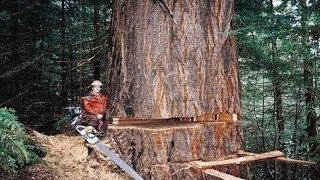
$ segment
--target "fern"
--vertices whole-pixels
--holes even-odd
[[[33,162],[36,158],[36,156],[31,150],[30,146],[25,143],[26,137],[26,133],[25,129],[21,123],[17,121],[18,118],[14,115],[15,111],[12,109],[4,108],[0,108],[0,170],[7,172],[14,172],[19,167],[27,163]]]
[[[21,135],[25,134],[25,130],[22,125],[22,124],[17,121],[17,117],[14,115],[15,111],[13,109],[9,108],[1,108],[0,111],[0,128],[4,128],[12,130],[17,134],[21,134]]]

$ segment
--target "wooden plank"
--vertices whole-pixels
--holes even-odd
[[[217,114],[209,113],[207,113],[207,114],[199,116],[196,116],[193,120],[196,122],[210,122],[208,121],[216,122],[217,120]]]
[[[207,170],[203,170],[202,172],[209,175],[215,177],[213,178],[218,178],[224,180],[244,180],[244,179],[234,176],[233,176],[229,174],[224,173],[213,169],[205,169]]]
[[[274,159],[277,161],[287,163],[294,163],[302,165],[306,165],[306,166],[310,165],[310,166],[318,164],[316,163],[311,161],[299,160],[283,157],[279,157]],[[249,152],[246,152],[242,150],[239,150],[237,153],[237,155],[242,156],[253,156],[257,155],[257,154]]]
[[[285,154],[280,151],[270,151],[272,152],[268,152],[254,155],[250,156],[241,157],[237,158],[224,160],[214,161],[210,161],[206,162],[202,161],[196,161],[189,163],[191,164],[195,167],[201,169],[206,169],[211,168],[217,166],[232,164],[239,164],[246,163],[254,161],[258,161],[268,159],[280,157],[285,156],[283,155]]]
[[[113,118],[112,123],[112,124],[117,125],[131,125],[145,123],[152,123],[152,120],[144,119],[138,119],[128,118],[124,119],[120,118]],[[156,120],[159,122],[160,122],[160,120]],[[154,119],[153,121],[155,121]]]
[[[279,157],[275,159],[277,161],[287,163],[294,163],[302,165],[306,165],[306,166],[310,165],[310,166],[314,165],[318,164],[317,163],[310,161],[299,160],[288,158],[283,157]]]
[[[242,156],[253,156],[258,155],[256,153],[246,152],[242,150],[238,150],[237,153],[237,155]]]
[[[217,114],[218,121],[223,122],[234,122],[239,120],[239,115],[237,114],[221,113],[219,114]]]

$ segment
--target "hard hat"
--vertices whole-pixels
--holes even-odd
[[[99,80],[94,80],[91,85],[92,86],[103,86],[101,81]]]

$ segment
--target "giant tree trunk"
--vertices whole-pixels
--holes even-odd
[[[115,0],[114,4],[112,24],[112,45],[107,64],[107,76],[111,102],[110,110],[112,117],[131,117],[143,119],[150,118],[192,117],[215,113],[240,113],[239,88],[236,45],[235,38],[230,35],[231,21],[233,13],[233,0],[196,1],[192,0],[167,0],[163,1],[151,0]]]
[[[241,123],[235,120],[231,114],[240,114],[239,88],[236,45],[235,38],[229,35],[233,10],[233,0],[196,1],[190,0],[115,0],[113,12],[112,33],[112,45],[107,64],[107,76],[111,102],[110,115],[125,120],[127,118],[146,119],[170,118],[183,117],[182,119],[194,119],[191,117],[203,116],[197,119],[210,119],[211,114],[223,113],[215,118],[211,118],[211,122],[183,123],[166,123],[162,124],[160,120],[151,125],[129,125],[125,126],[113,125],[109,126],[107,140],[115,151],[129,164],[146,179],[206,179],[206,174],[201,171],[195,171],[189,167],[188,162],[200,160],[209,161],[224,158],[230,155],[234,155],[241,147],[242,141]],[[221,170],[238,176],[238,167],[231,166]]]

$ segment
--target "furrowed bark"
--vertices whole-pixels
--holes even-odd
[[[110,115],[114,117],[131,117],[143,119],[202,116],[209,113],[240,113],[239,87],[236,42],[235,38],[230,35],[231,20],[233,13],[233,0],[220,1],[222,0],[209,1],[177,0],[158,1],[148,0],[116,0],[114,4],[112,24],[112,46],[107,63],[107,77],[111,100]]]

